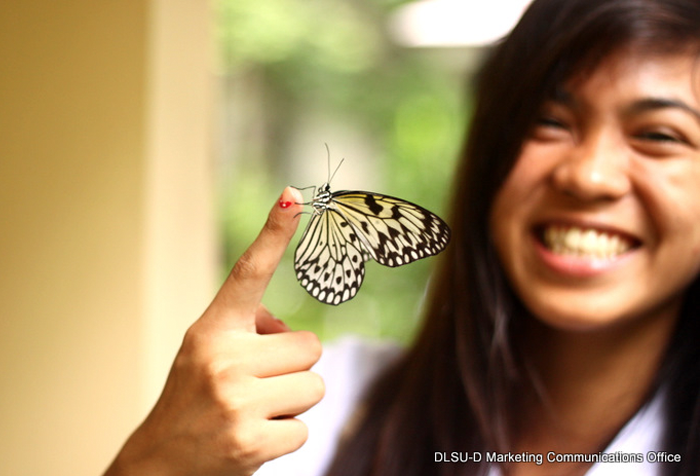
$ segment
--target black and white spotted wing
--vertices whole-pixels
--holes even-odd
[[[364,262],[373,259],[384,266],[395,267],[440,253],[450,241],[450,229],[442,219],[422,207],[400,199],[372,192],[354,191],[331,192],[329,184],[325,183],[312,200],[313,214],[295,252],[295,268],[297,278],[302,286],[315,298],[324,303],[336,305],[355,297],[362,283],[365,271]]]

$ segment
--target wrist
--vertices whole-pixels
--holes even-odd
[[[130,437],[119,452],[104,474],[103,476],[174,476],[174,473],[168,469],[166,465],[155,456],[148,451],[148,446],[143,446],[139,445],[136,433]]]

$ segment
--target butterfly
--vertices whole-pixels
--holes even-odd
[[[451,232],[447,224],[435,214],[416,204],[397,198],[373,192],[359,191],[331,191],[330,184],[335,172],[318,189],[314,188],[313,199],[304,205],[312,206],[311,218],[295,251],[294,264],[297,280],[308,293],[319,301],[328,304],[337,305],[355,297],[364,279],[365,262],[373,259],[380,264],[391,267],[401,266],[426,257],[440,253],[449,243]]]

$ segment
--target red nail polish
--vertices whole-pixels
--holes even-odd
[[[281,199],[280,198],[279,205],[280,207],[285,209],[290,207],[292,204],[292,202],[290,201],[284,201]]]

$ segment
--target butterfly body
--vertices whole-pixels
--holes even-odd
[[[450,228],[438,217],[424,208],[401,199],[373,192],[357,191],[332,191],[327,181],[316,192],[310,204],[313,209],[310,220],[295,252],[295,271],[300,284],[314,297],[324,303],[337,305],[354,297],[362,284],[365,271],[364,263],[372,259],[385,266],[396,267],[439,253],[446,247],[450,238]]]
[[[314,210],[314,214],[321,214],[331,206],[332,192],[330,191],[330,187],[329,183],[324,183],[318,190],[315,194],[311,204]]]

